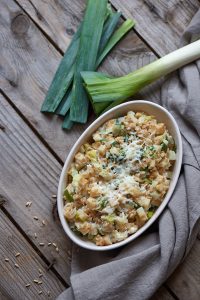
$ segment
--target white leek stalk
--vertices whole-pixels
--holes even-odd
[[[156,61],[137,70],[125,76],[117,78],[111,78],[103,74],[95,72],[81,72],[81,74],[85,83],[86,90],[88,91],[92,104],[96,113],[100,114],[106,107],[107,109],[116,105],[123,102],[144,87],[163,76],[164,76],[193,61],[200,58],[200,39],[171,53],[161,58]]]

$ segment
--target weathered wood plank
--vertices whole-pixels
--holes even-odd
[[[193,300],[199,300],[200,298],[200,261],[199,257],[200,251],[200,241],[197,239],[190,253],[186,259],[177,269],[169,279],[167,282],[168,286],[170,286],[171,290],[177,295],[179,299],[184,300],[192,299]]]
[[[2,0],[0,3],[0,16],[1,22],[0,43],[1,51],[0,62],[1,68],[0,81],[2,90],[9,96],[17,107],[37,130],[55,152],[64,160],[68,151],[75,142],[82,131],[82,126],[76,128],[76,130],[72,131],[67,134],[61,130],[62,121],[55,116],[53,117],[40,113],[40,108],[51,80],[59,63],[61,56],[38,29],[30,19],[19,7],[13,0]]]
[[[1,290],[0,291],[0,299],[3,300],[11,300],[11,299],[6,293],[5,295],[5,291]]]
[[[11,215],[23,230],[39,249],[46,258],[51,262],[55,259],[55,268],[62,277],[69,282],[70,266],[68,259],[68,252],[71,248],[71,243],[63,231],[57,216],[55,220],[52,212],[53,204],[56,199],[52,199],[52,194],[56,194],[57,190],[57,186],[61,170],[61,166],[43,145],[24,122],[16,113],[0,94],[0,120],[5,129],[0,131],[0,151],[1,155],[0,164],[1,184],[0,189],[0,193],[6,201],[4,206]],[[53,245],[48,246],[49,241],[57,244],[59,251],[58,253]],[[32,202],[31,207],[25,207],[28,201]],[[38,221],[34,219],[34,216],[38,217]],[[40,246],[39,243],[44,243],[44,246]],[[45,225],[41,224],[44,219]],[[36,232],[37,238],[34,237]]]
[[[171,51],[175,50],[179,46],[180,38],[184,30],[200,6],[199,0],[171,0],[167,1],[163,0],[133,0],[135,1],[129,0],[125,1],[117,0],[109,0],[117,9],[121,9],[125,17],[134,18],[136,21],[136,25],[135,29],[144,40],[161,56]]]
[[[59,281],[58,279],[52,271],[47,271],[47,267],[43,261],[19,232],[0,209],[0,234],[1,238],[0,249],[0,289],[4,298],[0,299],[18,299],[22,300],[43,299],[48,299],[47,291],[50,291],[50,295],[49,299],[55,299],[65,288]],[[42,284],[38,284],[33,282],[34,279],[42,282]],[[39,269],[41,269],[42,277],[39,277]],[[18,251],[21,255],[15,258],[15,256]],[[26,287],[25,285],[30,283],[31,287]],[[10,261],[5,261],[6,257]],[[39,296],[39,291],[43,291]],[[18,268],[15,264],[19,266]]]
[[[64,160],[70,149],[86,126],[76,126],[73,130],[66,134],[61,129],[61,121],[56,116],[52,117],[40,113],[40,108],[45,95],[54,74],[61,58],[61,56],[47,40],[25,13],[11,0],[2,0],[0,4],[0,15],[2,22],[0,37],[0,42],[1,52],[0,63],[2,67],[1,76],[1,86],[3,90],[9,97],[56,153]],[[108,73],[118,75],[127,73],[142,65],[145,61],[154,60],[156,57],[137,36],[132,30],[123,42],[120,43],[105,62],[101,70]],[[54,24],[50,22],[55,19],[59,20],[60,24],[56,33],[58,39],[62,40],[62,35],[60,28],[67,28],[62,11],[62,7],[65,6],[64,14],[72,21],[68,20],[70,28],[72,23],[74,31],[82,12],[82,9],[85,5],[85,1],[77,0],[73,1],[73,7],[71,1],[65,0],[59,5],[54,4],[57,9],[57,14],[54,14],[53,8],[50,15],[46,14],[42,9],[41,2],[34,0],[34,5],[37,9],[37,13],[34,20],[44,13],[44,21],[41,17],[40,26],[46,31],[44,24],[49,24],[49,33]],[[73,14],[71,14],[71,6],[73,10]],[[59,19],[59,13],[63,16]],[[54,35],[50,36],[53,40]],[[30,6],[24,7],[28,9]],[[147,92],[146,97],[149,96]]]
[[[174,300],[174,299],[163,285],[152,297],[150,300]]]
[[[68,46],[73,35],[77,29],[83,14],[85,7],[86,0],[78,1],[58,1],[54,0],[48,1],[42,1],[42,6],[40,0],[16,0],[19,4],[30,16],[41,28],[51,39],[60,49],[64,52]]]

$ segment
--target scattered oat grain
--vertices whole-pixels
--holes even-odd
[[[6,260],[4,261],[9,262],[9,259],[7,258],[4,259]]]
[[[50,297],[50,291],[47,292],[48,297]]]
[[[27,284],[24,286],[29,287],[30,287],[30,284]]]
[[[18,268],[19,268],[19,265],[15,263],[15,267]]]
[[[38,281],[38,284],[42,284],[42,281]]]
[[[38,269],[39,273],[42,273],[42,270],[40,268]]]
[[[46,244],[42,243],[39,243],[40,246],[44,246]]]
[[[26,207],[30,207],[32,204],[31,200],[30,202],[29,200],[26,204]]]
[[[33,282],[38,284],[38,280],[36,279],[34,279]]]
[[[15,257],[21,256],[20,255],[20,253],[18,251],[15,255]]]
[[[43,275],[44,274],[39,274],[39,278],[41,278]]]
[[[42,291],[39,291],[38,293],[39,295],[42,294]]]
[[[45,227],[46,224],[44,219],[42,222],[42,226],[43,224]]]
[[[57,196],[58,195],[54,194],[53,193],[52,198],[57,198]]]
[[[38,217],[36,216],[32,217],[36,220],[38,220]]]
[[[56,246],[56,251],[59,252],[59,248],[57,247]]]
[[[57,247],[57,244],[56,243],[52,243],[53,246],[56,247]]]
[[[37,234],[35,233],[34,232],[34,237],[37,238]]]
[[[49,246],[53,243],[49,242],[48,245]]]

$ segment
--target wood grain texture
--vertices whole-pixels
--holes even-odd
[[[174,300],[174,296],[173,298],[164,286],[160,287],[162,288],[159,288],[157,292],[152,296],[150,300]]]
[[[193,16],[197,11],[200,6],[200,2],[197,0],[156,0],[128,0],[124,1],[118,0],[109,0],[115,7],[123,12],[125,17],[134,18],[136,21],[136,25],[135,29],[138,34],[161,56],[162,56],[178,48],[180,41],[180,37],[188,24],[191,20]]]
[[[61,128],[62,122],[57,116],[48,116],[40,113],[40,108],[43,101],[49,85],[59,63],[61,56],[38,29],[30,19],[19,7],[13,0],[2,0],[0,3],[0,18],[1,22],[0,43],[1,50],[0,63],[1,68],[0,77],[0,85],[3,91],[11,98],[13,102],[51,147],[63,161],[71,147],[75,142],[84,128],[84,126],[78,126],[72,131],[66,134]]]
[[[3,300],[11,300],[11,299],[5,291],[1,290],[0,291],[0,299]]]
[[[68,258],[71,247],[71,242],[64,233],[61,226],[57,215],[52,214],[53,205],[57,199],[52,199],[52,194],[56,194],[58,182],[61,170],[61,166],[55,159],[46,149],[43,145],[19,116],[15,112],[3,97],[0,94],[0,121],[6,130],[0,131],[0,151],[1,155],[0,164],[1,183],[0,188],[0,194],[6,201],[4,206],[25,233],[39,249],[43,255],[47,258],[50,263],[55,260],[54,267],[63,278],[69,282],[70,266]],[[59,249],[58,253],[53,245],[47,246],[49,242],[56,243]],[[25,207],[28,201],[32,202],[31,207]],[[38,221],[34,219],[34,216],[38,217]],[[40,246],[39,243],[44,243],[44,246]],[[44,219],[45,225],[41,224]],[[37,238],[34,237],[36,232]]]
[[[0,79],[2,89],[8,96],[60,158],[64,160],[72,146],[83,131],[93,119],[90,117],[89,123],[84,126],[75,126],[72,131],[66,133],[61,130],[61,120],[56,116],[47,116],[39,112],[40,108],[48,88],[61,58],[61,56],[49,42],[24,12],[11,0],[2,0],[0,4],[0,12],[2,23],[0,37],[0,41],[2,52],[0,59],[1,69]],[[127,36],[115,49],[102,66],[100,70],[116,76],[128,73],[148,62],[157,59],[154,55],[137,36],[132,30]],[[61,1],[57,1],[56,12],[52,9],[51,14],[45,13],[42,8],[41,1],[32,0],[37,10],[37,14],[32,14],[33,21],[38,22],[38,16],[44,12],[45,23],[41,17],[40,25],[43,31],[47,30],[46,23],[51,24],[50,28],[55,27],[51,20],[58,19],[59,14],[63,15],[63,5],[65,7],[64,13],[71,18],[70,24],[74,24],[74,29],[80,18],[82,13],[81,7],[85,7],[85,1],[77,0],[73,0],[73,15],[71,12],[72,2],[68,0]],[[59,19],[60,24],[56,32],[57,39],[62,40],[62,35],[59,28],[66,26],[62,18]],[[150,98],[149,89],[136,98]],[[23,6],[31,16],[30,5],[24,6]],[[78,21],[74,23],[73,19]],[[54,35],[52,34],[52,40]]]
[[[0,37],[1,54],[0,59],[1,70],[0,75],[0,85],[4,92],[10,97],[13,102],[62,160],[64,160],[70,149],[87,125],[83,126],[75,126],[72,131],[66,133],[61,130],[61,120],[56,116],[47,116],[39,112],[40,108],[48,88],[61,58],[61,56],[38,29],[25,13],[11,0],[1,0],[0,16],[2,23]],[[135,68],[143,62],[144,55],[148,59],[155,59],[155,57],[138,38],[132,31],[129,35],[130,42],[127,47],[126,41],[124,41],[113,51],[112,56],[104,65],[104,72],[119,74],[124,74]],[[80,18],[80,0],[73,1],[77,8],[71,18]],[[70,7],[71,1],[66,1],[66,7]],[[48,22],[57,16],[51,15]],[[38,4],[38,11],[43,6]],[[59,29],[57,34],[59,37]]]
[[[0,249],[0,289],[4,298],[0,299],[18,299],[22,300],[43,299],[54,299],[64,290],[64,286],[59,281],[52,271],[47,271],[46,266],[42,260],[27,242],[24,238],[4,214],[0,209],[0,234],[1,238]],[[37,284],[32,281],[35,279],[43,282],[41,284]],[[44,277],[39,278],[39,267]],[[19,252],[21,256],[15,257],[16,252]],[[32,285],[27,288],[25,285],[29,283]],[[9,258],[9,262],[5,262],[5,258]],[[47,294],[49,290],[51,294],[50,298]],[[39,291],[43,291],[41,295],[38,294]],[[18,268],[14,265],[16,264],[20,267]]]
[[[187,300],[189,299],[194,300],[199,300],[200,298],[200,243],[199,239],[197,239],[191,251],[185,260],[177,269],[169,279],[167,283],[180,300]]]
[[[84,12],[85,6],[86,1],[79,1],[53,0],[49,1],[33,0],[16,0],[19,4],[30,16],[50,38],[61,50],[63,53],[66,50],[82,18]]]

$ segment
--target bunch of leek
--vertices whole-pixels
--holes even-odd
[[[93,71],[99,66],[106,56],[124,35],[134,26],[134,22],[131,20],[127,20],[116,30],[122,12],[113,12],[111,8],[108,4],[108,0],[88,0],[85,14],[83,20],[73,38],[71,43],[66,52],[61,62],[50,86],[44,102],[41,109],[42,112],[55,113],[64,117],[63,128],[66,129],[70,129],[74,122],[87,123],[89,100],[82,83],[80,71]]]
[[[107,110],[123,102],[139,91],[144,87],[163,76],[168,74],[189,63],[199,58],[200,58],[200,39],[171,53],[161,58],[156,61],[137,70],[125,76],[117,78],[111,78],[103,74],[95,72],[81,72],[81,74],[85,84],[85,87],[90,97],[94,110],[97,115],[101,114],[105,110]]]

